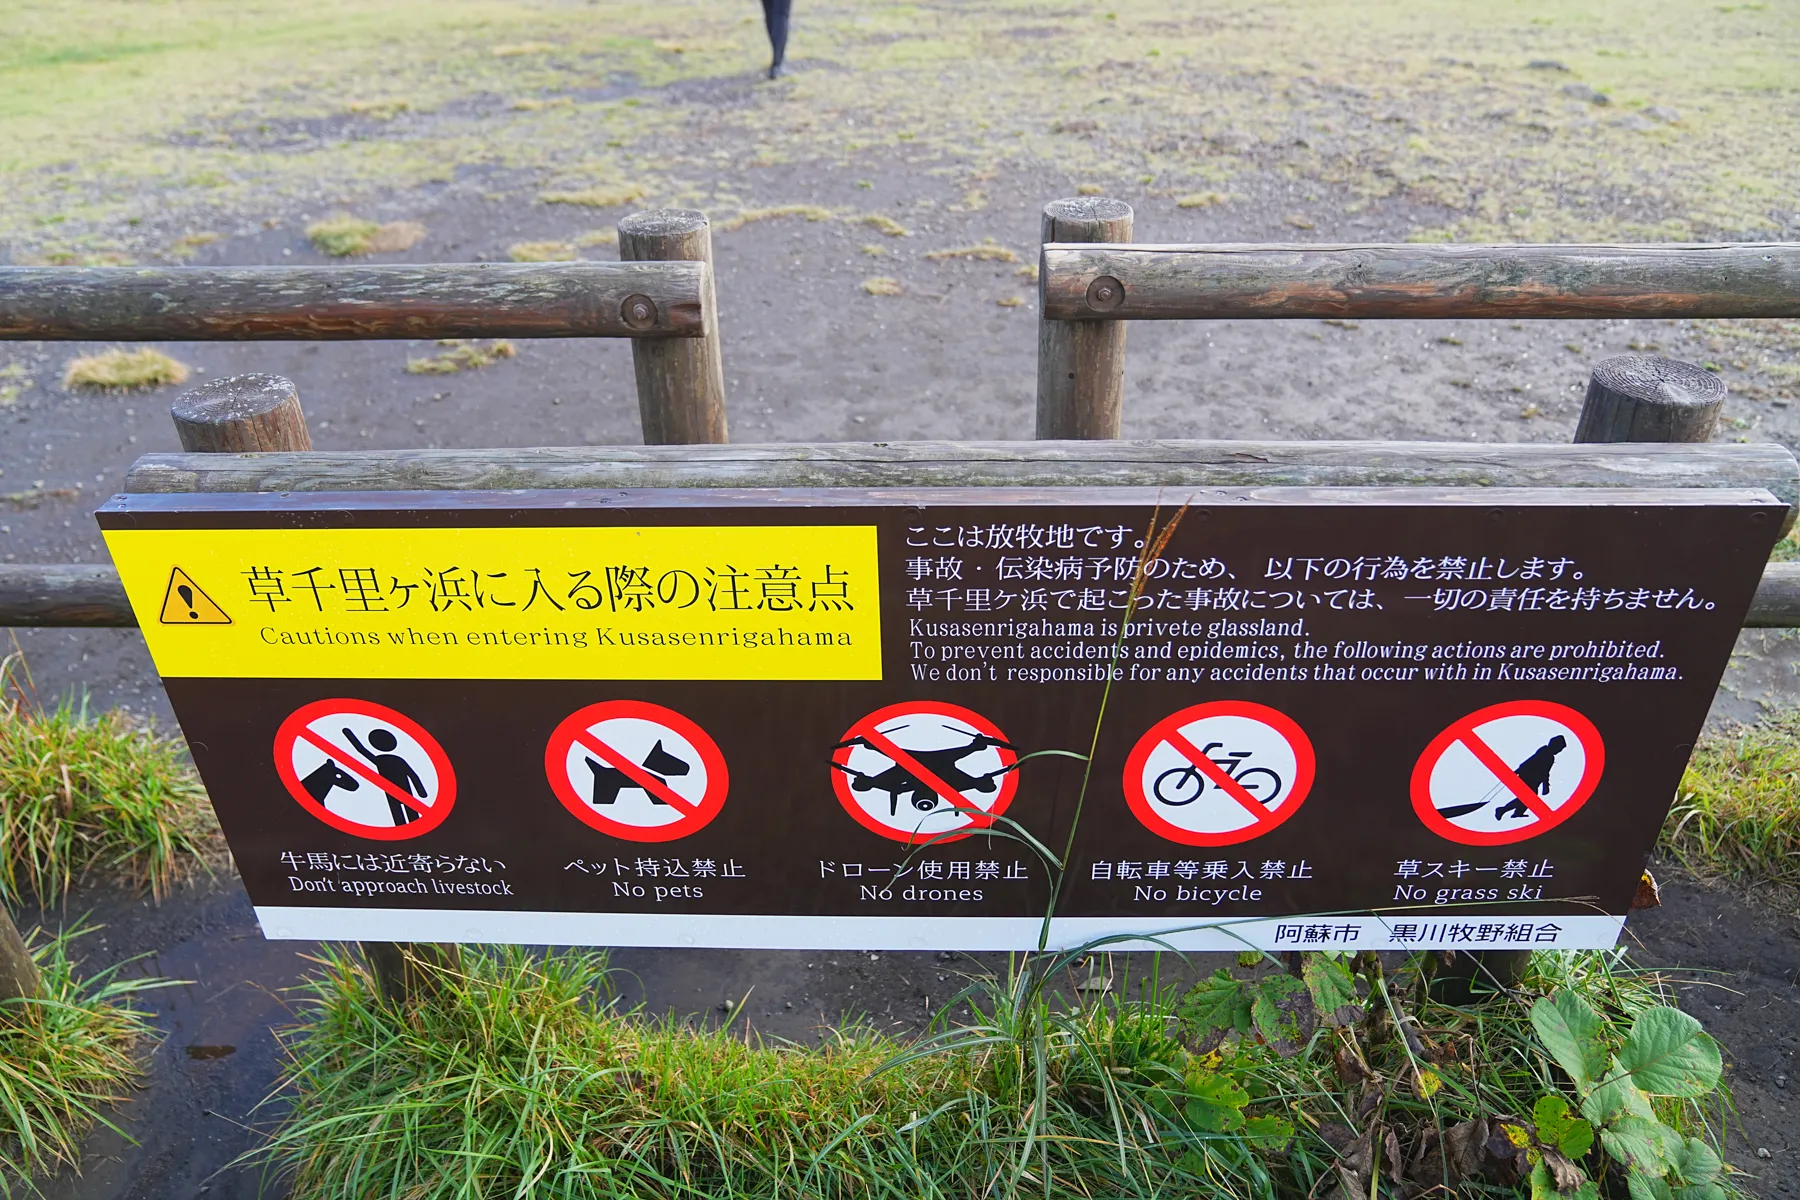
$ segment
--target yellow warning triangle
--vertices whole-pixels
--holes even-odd
[[[232,620],[181,568],[175,567],[172,571],[160,617],[160,623],[180,625],[231,624]]]

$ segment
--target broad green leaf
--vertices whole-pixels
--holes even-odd
[[[1683,1183],[1692,1186],[1702,1185],[1716,1181],[1723,1169],[1722,1161],[1713,1148],[1702,1139],[1686,1138],[1677,1154],[1672,1156],[1674,1172]]]
[[[1547,1167],[1541,1161],[1532,1168],[1530,1175],[1530,1200],[1560,1200]]]
[[[1726,1200],[1726,1192],[1720,1183],[1715,1180],[1710,1182],[1674,1189],[1675,1200]]]
[[[1605,1071],[1607,1054],[1602,1035],[1602,1018],[1582,997],[1564,989],[1548,997],[1542,997],[1533,1004],[1530,1015],[1533,1027],[1547,1052],[1584,1093]]]
[[[1302,982],[1287,975],[1269,975],[1257,982],[1252,1000],[1251,1015],[1258,1032],[1269,1046],[1286,1057],[1300,1051],[1308,1037],[1309,1029],[1302,1026],[1294,1001],[1305,995],[1306,987]],[[1310,1028],[1311,1015],[1307,1014]]]
[[[1291,1123],[1279,1117],[1268,1115],[1249,1117],[1245,1122],[1240,1136],[1254,1147],[1269,1150],[1276,1150],[1287,1144],[1294,1135],[1295,1129]]]
[[[1705,1033],[1699,1021],[1677,1008],[1662,1006],[1646,1010],[1637,1017],[1617,1058],[1640,1088],[1649,1094],[1688,1097],[1702,1095],[1716,1089],[1723,1069],[1718,1043]]]
[[[1683,1149],[1681,1135],[1655,1119],[1628,1115],[1619,1118],[1600,1129],[1600,1138],[1608,1153],[1636,1171],[1660,1178],[1668,1173],[1674,1159]]]
[[[1247,1033],[1250,1028],[1250,1014],[1251,998],[1249,985],[1221,969],[1195,985],[1183,999],[1179,1011],[1180,1018],[1201,1034],[1219,1030]]]
[[[1592,1146],[1594,1135],[1591,1124],[1571,1112],[1565,1099],[1559,1095],[1546,1095],[1539,1098],[1534,1108],[1533,1118],[1540,1141],[1556,1147],[1561,1153],[1572,1160],[1580,1160]]]
[[[1629,1172],[1627,1179],[1629,1193],[1633,1200],[1674,1200],[1672,1190],[1665,1180],[1634,1170]]]
[[[1653,1119],[1654,1115],[1648,1096],[1632,1082],[1632,1077],[1616,1064],[1614,1068],[1605,1078],[1583,1101],[1581,1107],[1582,1115],[1596,1126],[1602,1126],[1625,1116]]]
[[[1196,1128],[1212,1132],[1228,1132],[1242,1128],[1245,1123],[1241,1110],[1250,1100],[1249,1094],[1227,1075],[1200,1070],[1190,1070],[1187,1079],[1188,1098],[1184,1110],[1190,1123]]]
[[[1354,976],[1344,961],[1319,955],[1309,955],[1302,966],[1302,977],[1320,1016],[1329,1024],[1345,1025],[1354,1021],[1361,1012]]]

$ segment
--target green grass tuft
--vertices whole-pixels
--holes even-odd
[[[1358,1001],[1370,1015],[1302,1031],[1294,1046],[1272,1046],[1250,1030],[1197,1044],[1172,991],[1152,975],[1070,1008],[1050,1002],[1028,974],[974,983],[938,1014],[931,1036],[910,1045],[857,1029],[831,1031],[819,1049],[755,1044],[736,1034],[616,1010],[603,954],[466,948],[460,968],[429,967],[430,993],[403,1009],[382,1001],[368,973],[347,949],[330,949],[301,991],[299,1025],[287,1033],[289,1115],[258,1157],[289,1175],[295,1195],[436,1200],[472,1196],[556,1196],[559,1200],[748,1197],[1207,1197],[1211,1200],[1297,1200],[1331,1191],[1340,1134],[1370,1122],[1402,1152],[1410,1187],[1443,1184],[1427,1148],[1460,1122],[1516,1120],[1560,1085],[1534,1035],[1529,1009],[1536,997],[1564,989],[1580,995],[1614,1029],[1669,998],[1662,979],[1631,970],[1620,953],[1536,953],[1513,994],[1463,1009],[1427,1000],[1418,957]],[[1658,1117],[1687,1134],[1708,1134],[1699,1101],[1658,1101]],[[1466,1195],[1515,1196],[1491,1177],[1466,1180]],[[1265,962],[1250,973],[1301,986]]]
[[[1800,888],[1800,710],[1785,712],[1766,722],[1706,735],[1696,747],[1662,834],[1662,848],[1696,874],[1754,883],[1767,882],[1789,889]]]
[[[137,1050],[157,1033],[132,1000],[140,992],[168,985],[170,981],[151,979],[122,980],[116,966],[84,979],[69,954],[69,944],[92,928],[75,928],[49,939],[34,930],[27,939],[42,978],[39,996],[0,1002],[0,1190],[10,1196],[15,1186],[77,1164],[86,1132],[97,1122],[117,1130],[102,1110],[126,1098],[141,1070]]]
[[[206,865],[217,844],[217,830],[206,796],[188,761],[180,738],[161,738],[115,710],[93,717],[85,705],[65,701],[52,708],[38,705],[14,658],[0,664],[0,900],[15,901],[28,893],[44,903],[67,892],[71,884],[95,871],[107,872],[135,886],[147,886],[158,900],[180,881]]]
[[[578,260],[580,256],[578,248],[574,243],[563,241],[531,241],[511,244],[508,250],[509,258],[515,262],[539,263]]]
[[[116,348],[92,355],[77,357],[67,364],[63,380],[65,388],[120,392],[149,389],[160,386],[181,384],[189,378],[190,368],[167,354],[145,346],[134,350]]]
[[[434,375],[454,374],[464,370],[482,368],[516,356],[517,348],[513,342],[503,339],[493,340],[485,346],[476,341],[460,339],[442,339],[437,344],[446,348],[443,352],[423,358],[409,359],[404,370],[411,374]]]
[[[379,223],[347,215],[340,215],[309,225],[305,233],[316,249],[331,257],[351,257],[377,253],[404,251],[411,248],[424,238],[427,230],[417,222],[402,221]]]

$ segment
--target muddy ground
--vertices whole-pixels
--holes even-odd
[[[1085,181],[1026,156],[985,168],[974,205],[966,173],[924,171],[890,152],[757,161],[724,135],[708,194],[895,214],[911,233],[894,239],[846,218],[771,217],[717,233],[718,288],[733,441],[1029,438],[1032,426],[1036,325],[1029,278],[1041,205]],[[1715,364],[1734,389],[1720,437],[1800,443],[1800,415],[1768,366],[1793,368],[1793,340],[1747,323],[1445,321],[1334,325],[1310,321],[1136,325],[1130,335],[1125,432],[1128,437],[1568,441],[1589,367],[1605,355],[1648,350]],[[51,1194],[64,1197],[257,1196],[264,1180],[230,1164],[274,1111],[257,1109],[277,1071],[275,1035],[309,947],[262,941],[240,889],[228,878],[181,893],[158,908],[96,888],[71,896],[65,913],[93,912],[108,927],[89,941],[96,961],[149,952],[144,970],[194,981],[159,998],[165,1031],[146,1090],[123,1113],[137,1145],[97,1132],[83,1178],[58,1181]],[[405,373],[429,344],[168,345],[202,379],[257,369],[295,380],[320,449],[633,443],[639,440],[629,348],[618,342],[525,342],[516,358],[448,377]],[[1787,1113],[1787,1077],[1800,1019],[1800,942],[1792,919],[1758,901],[1677,881],[1663,908],[1632,920],[1644,961],[1692,975],[1682,999],[1729,1048],[1737,1093],[1731,1155],[1765,1197],[1800,1191],[1800,1140]],[[55,384],[65,359],[97,347],[17,344],[0,351],[22,385],[0,418],[0,557],[19,562],[105,561],[90,514],[140,453],[175,449],[166,391],[119,396],[72,395]],[[765,1036],[808,1039],[821,1023],[852,1013],[903,1029],[915,1027],[965,964],[926,954],[849,955],[623,951],[614,960],[635,982],[625,998],[659,1011],[706,1016],[746,996],[746,1022]],[[1117,172],[1107,190],[1137,206],[1138,241],[1384,241],[1456,223],[1425,189],[1369,196],[1250,152],[1235,159],[1230,202],[1181,208],[1168,190],[1134,186]],[[459,165],[440,180],[363,192],[359,212],[424,222],[431,236],[391,261],[499,260],[515,242],[563,239],[621,216],[532,202],[543,172],[491,164]],[[19,631],[42,696],[85,689],[96,705],[124,705],[166,724],[169,711],[136,631]],[[328,180],[311,201],[272,201],[230,236],[195,248],[194,263],[319,263],[302,230],[331,206]],[[1793,640],[1776,633],[1746,635],[1715,709],[1715,720],[1742,720],[1800,698]],[[737,113],[761,95],[755,75],[739,72],[680,84],[687,111]],[[1020,263],[926,259],[926,253],[989,240],[1018,252]],[[876,274],[900,280],[903,296],[871,296],[860,285]],[[800,77],[839,78],[842,64],[800,58]],[[688,167],[709,135],[696,116],[687,132]]]

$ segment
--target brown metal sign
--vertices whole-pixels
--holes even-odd
[[[1036,946],[1055,892],[1052,946],[1123,934],[1188,949],[1600,947],[1614,943],[1786,509],[1755,491],[1288,489],[1236,491],[1111,489],[119,496],[97,514],[266,934],[271,937],[621,945],[995,949]]]

